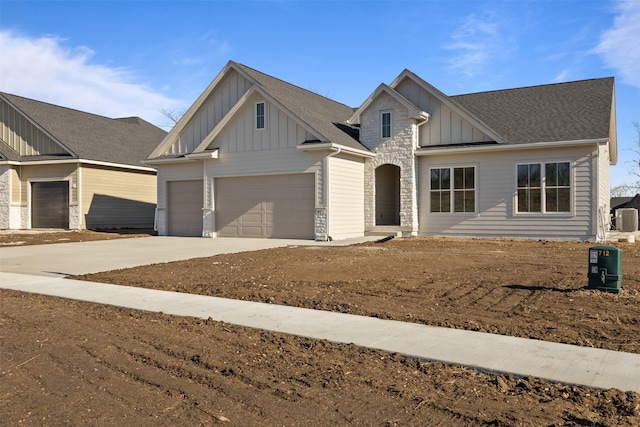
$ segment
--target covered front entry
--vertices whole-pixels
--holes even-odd
[[[65,229],[69,228],[69,181],[52,181],[50,182],[35,182],[31,183],[31,228],[60,228]]]
[[[202,236],[203,222],[203,216],[202,212],[203,204],[203,180],[190,180],[188,181],[171,181],[167,182],[168,230],[168,235],[173,236],[193,236],[198,237]]]
[[[215,178],[215,218],[217,235],[221,237],[261,237],[309,239],[315,238],[314,219],[315,197],[315,174],[293,174],[284,175],[220,178]]]
[[[375,169],[375,226],[390,225],[400,225],[400,167],[389,164],[384,164]]]

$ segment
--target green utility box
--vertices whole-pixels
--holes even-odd
[[[588,288],[601,290],[614,293],[618,293],[622,292],[621,284],[622,274],[622,250],[611,246],[595,246],[589,248],[589,261],[588,284]]]

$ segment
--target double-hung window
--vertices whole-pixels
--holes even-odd
[[[382,112],[381,115],[381,135],[383,139],[386,138],[390,138],[391,136],[391,112]]]
[[[475,167],[470,166],[468,167],[458,167],[432,168],[430,171],[430,212],[435,213],[452,212],[456,213],[471,212],[475,212],[476,208],[475,173]]]
[[[265,127],[265,103],[263,102],[260,102],[256,103],[256,117],[255,115],[256,121],[256,129],[264,129]]]
[[[521,164],[517,165],[517,213],[569,213],[571,209],[571,193],[570,162],[550,162],[544,163]]]

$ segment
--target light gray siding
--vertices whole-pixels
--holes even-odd
[[[257,94],[249,99],[236,116],[215,139],[209,147],[221,147],[222,150],[230,153],[269,150],[275,150],[293,148],[312,137],[306,130],[284,112],[271,103],[266,101]],[[255,106],[257,102],[265,102],[265,129],[256,129],[255,120]]]
[[[514,151],[428,156],[419,158],[419,201],[420,235],[441,235],[467,237],[582,239],[594,239],[595,232],[592,227],[595,213],[592,186],[594,170],[594,161],[597,151],[594,145],[580,147],[562,148],[550,150],[520,150]],[[568,161],[572,168],[572,210],[570,214],[522,214],[516,212],[516,165],[522,163],[551,162]],[[430,213],[429,201],[430,177],[429,173],[431,167],[453,167],[457,166],[476,166],[476,213]]]
[[[231,71],[223,80],[218,88],[210,95],[199,110],[180,134],[177,140],[170,148],[166,154],[190,153],[211,131],[229,111],[249,88],[252,84],[235,71]]]
[[[364,235],[364,159],[351,156],[337,156],[329,158],[329,235],[334,239],[342,239]]]
[[[419,144],[421,146],[489,141],[491,139],[475,126],[470,123],[449,107],[441,102],[435,95],[427,91],[411,79],[404,79],[395,89],[416,106],[430,114],[430,118],[427,124],[420,127]]]

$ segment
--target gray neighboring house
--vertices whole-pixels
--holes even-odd
[[[391,83],[379,85],[357,110],[230,60],[145,162],[158,167],[158,232],[162,235],[304,238],[320,240],[347,238],[382,232],[402,235],[600,240],[604,237],[609,209],[609,167],[617,161],[614,78],[604,78],[452,96],[446,95],[407,69]]]
[[[156,169],[141,163],[166,135],[165,131],[137,117],[113,119],[0,92],[0,229],[62,228],[66,229],[123,228],[150,228],[154,225],[156,201]]]

